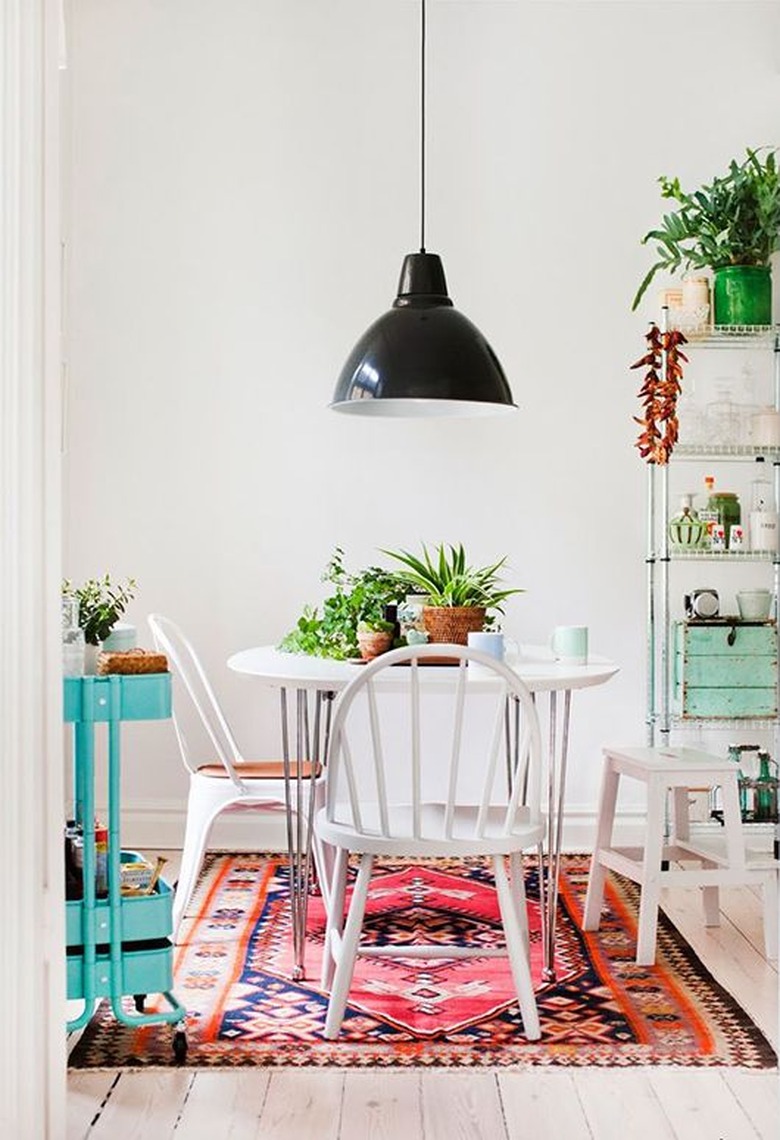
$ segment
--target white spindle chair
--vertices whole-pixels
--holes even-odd
[[[491,952],[509,957],[526,1036],[535,1041],[541,1034],[530,969],[529,938],[521,852],[532,847],[541,855],[544,820],[540,810],[541,737],[537,713],[529,690],[517,675],[492,657],[463,646],[436,644],[399,649],[383,655],[364,667],[337,699],[329,761],[327,803],[315,816],[315,835],[336,850],[329,902],[322,973],[323,988],[331,990],[324,1036],[334,1039],[340,1032],[357,953],[447,958],[488,956],[491,951],[475,947],[422,945],[397,947],[360,945],[360,937],[375,856],[488,856],[492,862],[506,945]],[[349,852],[359,855],[359,868],[346,920],[344,912]],[[457,664],[424,668],[428,659],[445,656]]]
[[[286,803],[284,769],[282,760],[248,760],[243,757],[194,647],[175,623],[159,614],[150,614],[148,620],[156,648],[166,654],[174,680],[173,724],[182,760],[190,776],[185,833],[181,864],[173,905],[173,930],[176,934],[198,878],[211,827],[218,815],[227,810],[284,812]],[[300,811],[307,816],[311,799],[315,812],[324,802],[324,778],[317,773],[313,789],[308,785],[311,771],[308,763],[301,765],[301,782],[297,777],[297,763],[291,760],[290,796],[294,809],[299,795],[302,799]],[[312,851],[321,884],[325,885],[320,849],[315,841]],[[188,722],[182,697],[189,698],[196,723]]]

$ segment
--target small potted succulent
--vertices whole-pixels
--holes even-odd
[[[490,609],[503,614],[503,601],[522,590],[504,586],[498,573],[506,562],[506,557],[482,568],[468,565],[463,545],[440,544],[431,552],[423,544],[421,557],[403,550],[382,552],[405,566],[398,574],[408,586],[419,593],[427,595],[427,604],[423,606],[422,620],[430,641],[466,644],[469,632],[483,630]]]
[[[690,193],[683,190],[678,178],[659,177],[662,197],[677,204],[675,211],[663,216],[661,226],[648,232],[642,239],[642,245],[654,241],[657,259],[640,284],[631,309],[636,309],[656,273],[661,269],[670,273],[707,268],[713,270],[713,305],[715,326],[768,325],[772,321],[771,257],[780,247],[780,174],[774,149],[762,148],[755,150],[748,148],[744,162],[732,160],[726,173]]]

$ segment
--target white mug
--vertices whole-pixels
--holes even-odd
[[[554,630],[551,640],[551,647],[556,660],[564,664],[575,665],[583,665],[587,663],[588,655],[588,628],[584,626],[559,626]]]
[[[502,632],[479,631],[468,632],[468,646],[493,657],[500,661],[504,661],[505,649],[504,636]]]
[[[503,661],[505,652],[504,635],[500,632],[478,631],[468,632],[468,647],[489,655],[499,661]],[[468,666],[474,675],[488,674],[493,675],[493,671],[487,666],[483,665],[479,662],[469,661]]]

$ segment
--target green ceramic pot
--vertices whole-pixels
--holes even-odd
[[[771,270],[769,266],[735,266],[722,267],[714,270],[713,304],[715,326],[738,326],[769,325],[772,321],[772,301]]]

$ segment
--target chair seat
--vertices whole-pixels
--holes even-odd
[[[280,760],[262,760],[260,761],[243,761],[235,764],[235,769],[238,776],[243,779],[257,779],[280,780],[284,779],[284,762]],[[229,774],[223,764],[204,764],[197,768],[197,774],[205,777],[224,780],[229,779]],[[311,777],[312,765],[307,761],[301,765],[301,777],[307,779]],[[296,761],[290,761],[290,773],[293,778],[297,778],[298,765]],[[317,765],[316,773],[317,778],[321,773],[321,766]]]
[[[527,809],[520,809],[513,832],[505,833],[506,807],[489,808],[483,836],[475,837],[475,823],[479,809],[475,806],[459,806],[454,810],[451,834],[447,835],[445,829],[445,806],[441,804],[422,805],[420,815],[420,837],[415,837],[412,805],[388,805],[388,812],[390,836],[383,836],[377,804],[361,804],[361,816],[364,832],[359,832],[346,822],[350,810],[348,805],[336,805],[333,811],[334,819],[328,821],[326,808],[321,809],[315,817],[315,830],[322,840],[336,847],[344,847],[355,853],[362,853],[419,856],[451,853],[455,844],[460,855],[491,855],[510,854],[536,845],[544,836],[544,818],[538,815],[532,820]]]

